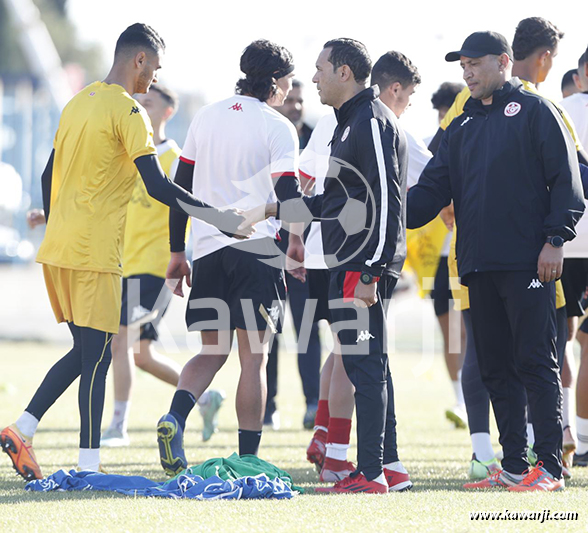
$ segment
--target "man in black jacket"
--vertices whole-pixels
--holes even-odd
[[[407,153],[406,140],[395,116],[378,98],[378,87],[366,88],[366,81],[371,71],[371,62],[364,45],[351,39],[336,39],[326,43],[318,59],[314,78],[322,103],[335,107],[338,125],[331,143],[331,159],[325,182],[325,194],[282,202],[278,208],[268,204],[265,214],[269,217],[276,212],[283,221],[292,222],[313,219],[321,222],[325,259],[330,271],[329,303],[333,327],[341,343],[343,362],[347,373],[356,390],[355,397],[357,418],[358,454],[357,470],[331,488],[318,491],[386,493],[399,472],[407,476],[405,489],[412,485],[398,458],[392,382],[388,362],[386,339],[385,301],[389,298],[402,268],[406,253],[405,234],[405,212]],[[247,224],[261,218],[257,209],[244,214]],[[385,270],[389,275],[380,279]]]
[[[459,273],[463,283],[469,286],[473,329],[482,378],[490,394],[504,451],[503,470],[480,483],[465,484],[466,488],[508,487],[512,491],[558,490],[565,486],[561,473],[562,424],[561,419],[561,387],[556,358],[555,294],[554,281],[561,276],[563,261],[563,243],[575,237],[574,226],[585,211],[575,148],[558,111],[546,99],[524,90],[518,78],[511,78],[513,52],[504,37],[494,32],[477,32],[467,38],[460,51],[447,54],[446,61],[460,61],[472,97],[466,103],[463,115],[451,123],[442,138],[440,148],[408,195],[408,228],[421,227],[453,199],[458,227],[457,252]],[[526,395],[533,417],[536,439],[534,449],[540,459],[537,467],[529,471],[526,452]]]

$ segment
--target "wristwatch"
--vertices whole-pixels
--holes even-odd
[[[550,243],[553,247],[557,248],[561,248],[564,244],[564,239],[560,236],[555,235],[557,236],[548,236],[546,240],[546,243]]]
[[[378,282],[380,278],[371,274],[366,272],[362,272],[360,276],[360,280],[363,284],[368,285],[372,284],[374,282]]]

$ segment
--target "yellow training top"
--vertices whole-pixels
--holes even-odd
[[[134,160],[142,156],[156,154],[150,120],[145,110],[120,85],[95,82],[78,93],[64,108],[54,142],[55,153],[53,166],[50,215],[44,239],[37,256],[37,262],[69,269],[122,274],[122,255],[127,207],[136,183],[137,173]]]
[[[170,258],[169,233],[169,207],[150,197],[140,176],[138,176],[131,200],[128,205],[123,258],[123,276],[128,277],[133,275],[146,274],[164,278]],[[173,140],[168,140],[157,146],[160,163],[166,175],[173,179],[173,169],[174,165],[181,154],[181,150]]]

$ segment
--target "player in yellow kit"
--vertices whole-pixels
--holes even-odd
[[[159,379],[174,386],[178,384],[181,368],[178,363],[156,351],[152,343],[158,339],[158,327],[173,294],[165,285],[165,273],[170,259],[169,242],[169,208],[149,196],[142,180],[138,176],[127,211],[123,260],[123,275],[121,319],[119,333],[112,339],[112,370],[114,381],[114,413],[109,427],[102,435],[100,447],[117,447],[130,445],[130,441],[127,430],[135,365]],[[175,141],[166,137],[166,125],[176,113],[179,105],[178,96],[168,88],[158,84],[151,87],[148,93],[137,95],[136,99],[146,110],[154,131],[154,141],[162,168],[167,176],[174,176],[181,150]],[[207,390],[199,399],[199,408],[204,419],[203,438],[209,440],[216,428],[216,414],[224,398],[224,392],[216,390]]]
[[[44,208],[48,227],[36,260],[42,264],[49,298],[58,322],[67,322],[73,338],[73,349],[51,368],[24,412],[13,425],[6,427],[0,434],[0,446],[9,456],[17,472],[27,480],[43,477],[32,448],[32,438],[42,416],[79,375],[80,445],[78,469],[97,471],[100,465],[99,446],[106,374],[110,363],[112,334],[118,333],[121,303],[122,257],[126,212],[135,185],[137,168],[150,196],[180,211],[184,205],[192,215],[216,226],[227,235],[234,236],[242,218],[233,211],[224,211],[210,207],[170,181],[161,170],[147,113],[131,94],[146,93],[156,80],[165,48],[164,42],[152,28],[143,24],[134,24],[125,30],[118,39],[112,69],[103,82],[95,82],[78,93],[67,105],[62,113],[51,156],[42,177]],[[248,227],[239,237],[249,236],[253,231]]]

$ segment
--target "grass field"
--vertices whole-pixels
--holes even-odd
[[[415,377],[414,369],[420,360],[415,353],[401,352],[390,357],[396,392],[400,456],[416,485],[411,492],[386,495],[353,495],[337,496],[312,494],[319,481],[315,471],[305,459],[305,452],[311,433],[301,429],[303,402],[294,356],[283,352],[280,362],[280,394],[278,398],[282,421],[281,431],[264,431],[260,456],[291,473],[296,484],[308,489],[306,494],[284,501],[176,501],[127,497],[105,493],[86,492],[37,494],[25,492],[23,481],[15,476],[6,455],[0,456],[0,531],[163,531],[420,531],[588,531],[588,470],[576,468],[566,490],[560,493],[518,495],[502,492],[468,493],[461,488],[466,478],[470,449],[467,431],[453,429],[444,418],[444,409],[452,403],[450,386],[441,357],[435,358],[431,368]],[[133,400],[130,429],[132,442],[130,448],[102,450],[102,462],[110,473],[140,475],[159,480],[166,479],[159,465],[154,429],[159,416],[167,410],[173,390],[146,374],[139,372]],[[63,353],[64,347],[44,344],[0,343],[0,426],[10,423],[18,416],[50,365]],[[74,385],[46,415],[34,440],[37,456],[45,474],[76,466],[78,432],[77,389]],[[227,456],[237,449],[237,441],[234,402],[238,361],[233,355],[213,384],[227,390],[227,399],[221,410],[220,431],[205,445],[200,440],[201,419],[196,411],[189,420],[185,443],[189,461],[195,464],[212,457]],[[571,511],[579,513],[578,521],[540,523],[536,521],[471,521],[469,513],[479,511]],[[108,385],[104,424],[108,423],[112,407],[112,388]],[[189,353],[177,357],[179,362],[185,361]]]

